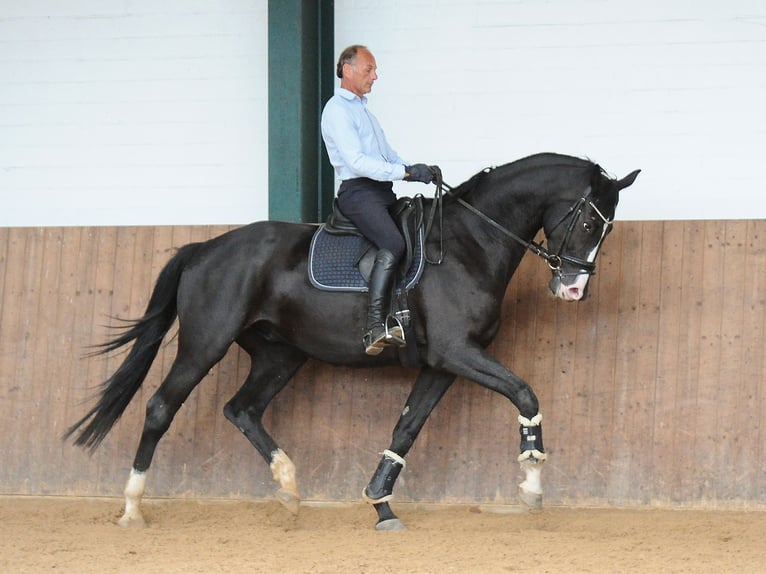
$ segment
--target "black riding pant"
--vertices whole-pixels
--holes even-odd
[[[382,182],[364,178],[355,178],[341,182],[338,194],[338,205],[343,214],[347,217],[358,227],[362,234],[380,249],[386,249],[394,255],[396,262],[400,261],[405,253],[406,248],[404,239],[389,212],[389,208],[395,203],[397,198],[393,191],[391,182]]]

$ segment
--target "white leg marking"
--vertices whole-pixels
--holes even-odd
[[[297,514],[299,509],[300,499],[298,492],[294,463],[290,459],[280,448],[272,453],[272,461],[270,466],[274,480],[281,484],[276,494],[277,500],[293,514]]]
[[[141,527],[145,526],[145,522],[139,507],[145,490],[146,476],[146,472],[138,472],[132,469],[124,492],[125,498],[125,511],[118,524],[123,527]]]
[[[542,464],[526,460],[520,463],[521,467],[525,471],[526,479],[519,485],[521,489],[529,493],[537,495],[542,495],[541,473],[542,469]]]
[[[274,480],[280,484],[281,489],[298,496],[297,484],[295,474],[295,468],[294,464],[286,454],[280,449],[272,453],[272,461],[270,466]]]

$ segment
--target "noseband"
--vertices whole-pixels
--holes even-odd
[[[443,192],[453,196],[457,202],[487,223],[529,251],[545,260],[551,271],[559,277],[584,273],[592,276],[595,272],[595,262],[572,256],[564,253],[571,237],[578,219],[587,204],[595,211],[605,224],[602,233],[602,241],[613,222],[605,217],[590,199],[590,193],[583,197],[579,198],[550,230],[552,232],[561,225],[566,223],[567,227],[565,237],[556,253],[550,253],[543,245],[532,240],[525,240],[453,193],[453,188],[442,181],[441,173],[437,173],[436,182],[437,187],[436,198],[441,221],[442,217],[441,207]],[[562,273],[561,269],[564,263],[571,264],[580,270],[576,273]],[[426,230],[426,237],[430,231],[436,209],[432,209]],[[439,264],[443,258],[443,246],[438,260],[429,262]]]

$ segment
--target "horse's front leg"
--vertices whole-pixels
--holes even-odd
[[[405,526],[396,516],[390,508],[389,502],[393,497],[393,489],[398,476],[405,466],[404,458],[409,451],[431,412],[455,379],[455,374],[437,371],[426,367],[420,373],[407,400],[402,413],[393,432],[390,448],[383,452],[381,460],[373,476],[363,492],[363,498],[373,505],[378,515],[377,530],[386,531],[404,530]]]
[[[542,463],[546,460],[547,456],[544,451],[542,436],[542,415],[538,413],[534,418],[528,419],[519,414],[521,442],[520,447],[521,454],[517,457],[525,474],[525,480],[519,484],[518,498],[526,505],[534,509],[539,509],[542,505],[542,494],[543,494],[541,477]]]
[[[447,367],[458,375],[476,382],[507,397],[520,412],[518,419],[521,438],[519,461],[526,478],[519,485],[518,495],[521,502],[533,509],[542,507],[542,486],[541,477],[542,465],[546,458],[542,436],[541,417],[538,400],[530,386],[522,379],[510,371],[490,355],[482,348],[475,345],[466,344],[446,355]]]

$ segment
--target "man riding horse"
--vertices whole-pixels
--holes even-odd
[[[337,67],[342,86],[323,111],[322,127],[330,158],[341,181],[338,201],[342,210],[379,249],[371,280],[368,319],[350,311],[366,301],[360,291],[334,292],[318,289],[310,279],[309,254],[318,226],[274,221],[254,222],[207,241],[183,245],[160,272],[144,314],[96,349],[103,354],[132,344],[124,361],[103,384],[95,405],[65,433],[78,445],[95,450],[118,421],[146,379],[163,341],[178,319],[177,350],[173,364],[147,405],[144,425],[125,489],[125,511],[119,522],[123,526],[144,525],[140,506],[156,447],[190,394],[235,343],[250,356],[250,369],[242,385],[223,409],[224,415],[248,439],[269,466],[278,485],[277,499],[294,513],[300,505],[294,463],[263,424],[263,413],[309,358],[337,365],[372,367],[402,363],[398,353],[384,351],[384,347],[400,344],[402,328],[387,328],[387,315],[397,259],[402,254],[402,239],[386,208],[394,201],[392,180],[431,182],[439,168],[418,164],[408,166],[388,145],[377,121],[367,112],[364,99],[376,77],[375,60],[366,48],[354,45],[342,54]],[[442,257],[427,268],[409,297],[414,358],[420,369],[394,427],[390,441],[362,496],[376,509],[378,531],[405,528],[390,507],[395,482],[416,439],[433,410],[458,376],[502,395],[516,407],[521,438],[518,459],[526,476],[519,488],[520,499],[533,509],[542,505],[541,467],[545,459],[539,401],[531,385],[492,356],[488,347],[500,329],[502,304],[510,280],[528,250],[545,260],[551,272],[550,293],[563,300],[578,301],[586,297],[590,278],[595,272],[597,255],[612,227],[621,190],[633,184],[640,170],[616,180],[591,160],[553,153],[540,153],[481,172],[449,191],[447,199],[423,200],[425,210],[444,212],[434,223]],[[364,348],[352,333],[365,328]],[[547,245],[534,240],[542,230]]]
[[[389,212],[396,199],[391,181],[398,180],[431,184],[439,167],[419,163],[410,165],[389,145],[377,119],[368,109],[366,96],[377,77],[376,59],[365,46],[353,45],[341,52],[335,73],[342,82],[322,111],[321,130],[330,160],[341,183],[337,197],[338,207],[378,249],[369,281],[368,315],[363,341],[367,355],[377,355],[387,346],[405,344],[401,325],[395,324],[389,329],[388,316],[392,289],[397,267],[405,252],[405,242]]]

